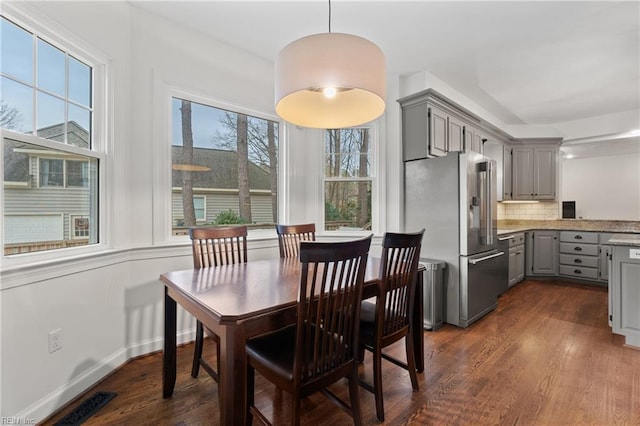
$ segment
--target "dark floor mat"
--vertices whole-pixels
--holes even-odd
[[[76,425],[80,425],[88,419],[118,394],[114,392],[96,392],[96,393],[84,401],[75,409],[55,424],[55,426]]]

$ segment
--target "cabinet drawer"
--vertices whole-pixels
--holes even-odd
[[[510,240],[509,246],[512,247],[526,243],[525,242],[525,234],[523,233],[518,233],[520,234],[515,234],[513,239]]]
[[[560,275],[564,275],[576,277],[580,278],[593,279],[598,279],[597,268],[592,268],[577,266],[564,265],[560,265]]]
[[[598,233],[588,232],[581,232],[562,231],[560,234],[560,242],[572,242],[583,243],[598,244]]]
[[[560,253],[580,254],[590,256],[596,256],[598,253],[598,246],[596,245],[575,243],[561,242],[560,245]]]
[[[584,256],[580,255],[560,254],[560,263],[566,265],[571,265],[585,267],[589,267],[598,268],[599,257]]]

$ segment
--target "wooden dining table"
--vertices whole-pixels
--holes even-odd
[[[297,258],[281,258],[214,267],[167,272],[159,276],[165,287],[164,310],[163,393],[164,399],[172,396],[176,380],[176,317],[178,304],[200,321],[220,338],[219,380],[218,386],[221,424],[226,425],[244,424],[246,407],[246,384],[247,364],[245,346],[247,339],[295,323],[301,264]],[[423,310],[423,266],[419,269],[412,328],[412,336],[418,373],[424,371]],[[362,298],[376,297],[380,274],[380,259],[369,256],[367,264]]]

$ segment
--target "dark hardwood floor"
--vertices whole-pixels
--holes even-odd
[[[640,351],[623,346],[623,338],[612,334],[607,322],[607,294],[605,289],[559,282],[526,280],[501,296],[496,310],[467,329],[447,325],[436,332],[425,332],[425,372],[419,375],[420,392],[413,393],[407,372],[383,360],[383,376],[386,425],[463,424],[585,425],[640,424]],[[217,385],[204,373],[197,379],[190,378],[190,365],[193,346],[189,344],[178,349],[178,375],[174,396],[166,401],[161,396],[161,353],[132,360],[43,424],[52,425],[95,391],[114,391],[119,394],[88,421],[86,425],[124,424],[147,425],[216,425],[219,418]],[[302,423],[312,425],[339,425],[351,423],[351,419],[319,393],[303,401]],[[277,424],[289,424],[289,395],[278,392],[258,375],[255,403]],[[373,395],[361,389],[360,396],[365,424],[377,424]],[[363,377],[371,379],[370,353],[360,371]],[[334,391],[348,400],[346,382],[334,386]],[[389,349],[397,355],[404,356],[401,342]],[[215,357],[212,345],[208,345],[209,357]]]

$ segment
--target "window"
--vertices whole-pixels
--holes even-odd
[[[278,122],[179,98],[171,98],[172,114],[171,158],[172,164],[172,235],[184,235],[188,226],[207,224],[216,225],[245,223],[254,228],[272,228],[277,219],[277,186]]]
[[[373,183],[371,129],[367,127],[355,128],[326,130],[325,135],[324,195],[325,217],[325,230],[370,230],[372,226],[372,187]]]
[[[90,65],[99,61],[84,59],[69,46],[64,47],[45,34],[11,18],[4,11],[0,19],[0,32],[2,43],[0,62],[0,125],[3,129],[2,147],[3,153],[2,170],[3,178],[2,199],[5,255],[44,251],[81,245],[98,243],[99,182],[101,161],[105,155],[97,151],[94,139],[94,98],[97,67]]]
[[[88,181],[89,165],[87,161],[71,160],[53,159],[39,158],[39,187],[88,187]]]

